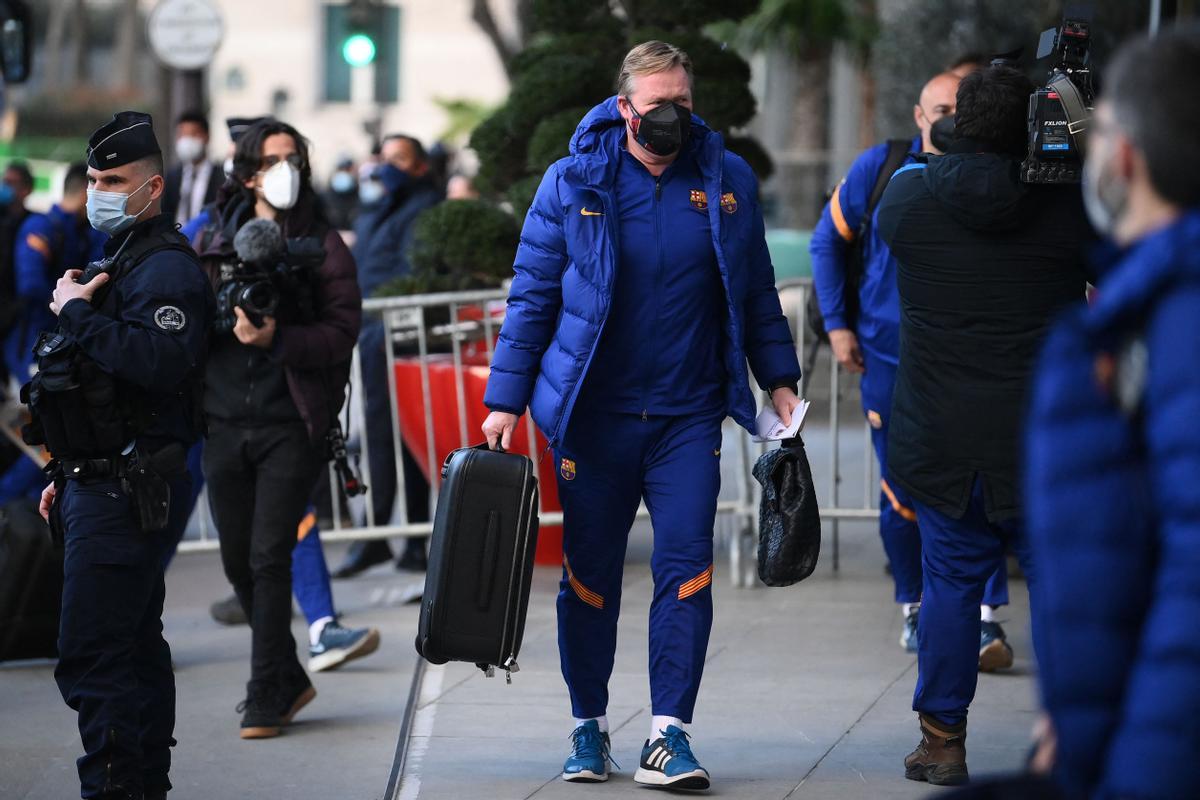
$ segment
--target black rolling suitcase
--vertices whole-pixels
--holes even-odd
[[[416,643],[418,654],[436,665],[453,660],[474,663],[491,676],[497,667],[505,670],[511,682],[523,636],[538,529],[538,486],[533,464],[526,456],[491,451],[484,445],[451,452],[442,469],[443,481],[435,516],[426,581]]]

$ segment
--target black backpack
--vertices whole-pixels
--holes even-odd
[[[869,198],[866,210],[858,227],[855,238],[850,244],[845,266],[845,286],[843,294],[846,311],[847,325],[855,330],[860,309],[859,289],[865,268],[864,246],[870,235],[874,212],[891,178],[904,162],[910,152],[911,140],[901,139],[892,139],[887,142],[887,153]],[[819,341],[828,344],[829,340],[824,325],[824,320],[814,286],[807,299],[806,316],[810,329]]]

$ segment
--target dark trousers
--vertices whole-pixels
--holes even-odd
[[[921,533],[924,589],[918,623],[918,677],[912,709],[932,716],[949,726],[964,721],[977,687],[980,634],[979,607],[990,577],[1003,568],[1006,550],[1012,545],[1022,566],[1031,596],[1031,606],[1035,605],[1036,576],[1030,561],[1028,544],[1017,519],[994,524],[985,517],[983,485],[977,477],[968,509],[961,519],[955,519],[919,502],[915,503]]]
[[[252,637],[250,692],[273,691],[304,674],[296,655],[296,643],[291,633],[292,557],[298,529],[321,466],[320,455],[301,423],[245,426],[214,422],[205,445],[203,460],[211,513],[219,534],[223,568],[250,622]]]
[[[365,402],[365,425],[371,475],[370,494],[376,525],[386,525],[390,521],[396,496],[398,480],[396,472],[392,425],[397,413],[389,394],[387,370],[389,369],[384,342],[384,329],[380,322],[365,324],[360,339],[360,354]],[[410,521],[426,521],[430,518],[428,509],[429,483],[407,447],[402,447],[402,460],[405,483],[405,501]]]
[[[83,798],[92,798],[117,789],[138,795],[169,790],[170,747],[174,745],[175,687],[169,646],[164,639],[161,618],[165,592],[162,555],[187,521],[188,476],[171,481],[172,501],[168,530],[148,535],[140,530],[130,498],[123,492],[119,481],[66,482],[59,504],[65,545],[63,602],[55,677],[66,704],[78,712],[78,724],[85,755],[77,761]]]
[[[645,501],[653,523],[654,547],[651,564],[654,588],[649,614],[649,661],[652,713],[691,721],[702,676],[712,621],[713,530],[720,484],[721,414],[648,418],[633,414],[576,412],[562,444],[556,449],[559,495],[564,509],[564,570],[557,603],[560,659],[575,718],[604,716],[608,703],[608,684],[614,664],[627,538],[641,502]]]

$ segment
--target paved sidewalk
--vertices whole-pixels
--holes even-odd
[[[866,524],[842,525],[842,572],[835,577],[825,562],[805,584],[785,589],[733,590],[724,563],[717,564],[715,629],[693,734],[697,753],[715,778],[712,796],[735,798],[916,798],[936,791],[903,779],[900,762],[919,737],[910,706],[916,663],[897,646],[899,622],[877,537]],[[208,619],[207,604],[228,592],[215,554],[181,556],[169,575],[166,625],[178,668],[179,708],[172,800],[285,797],[289,800],[373,800],[383,795],[414,664],[415,606],[399,605],[406,578],[385,565],[356,580],[335,582],[336,597],[350,624],[381,626],[384,639],[379,653],[336,672],[314,676],[319,696],[280,739],[250,743],[238,739],[236,706],[248,668],[248,630],[221,628]],[[571,726],[567,696],[558,669],[553,605],[558,570],[545,567],[537,571],[521,669],[511,687],[464,664],[429,669],[417,718],[404,799],[647,797],[631,780],[649,721],[646,634],[650,590],[648,533],[642,528],[631,537],[617,667],[612,684],[614,754],[623,768],[606,786],[567,785],[557,778]],[[77,796],[73,759],[79,754],[74,718],[57,695],[49,663],[0,666],[0,799],[55,800]],[[1022,761],[1035,707],[1029,670],[1025,594],[1014,581],[1015,607],[1004,614],[1019,659],[1014,673],[983,677],[972,714],[969,753],[973,775],[1015,769]],[[337,563],[342,550],[331,547],[330,562]]]
[[[716,622],[693,732],[696,753],[715,778],[711,796],[734,798],[923,798],[939,790],[903,779],[902,760],[920,738],[910,704],[916,673],[915,660],[898,647],[900,614],[893,604],[878,541],[864,524],[843,526],[841,575],[833,576],[825,564],[804,584],[784,589],[733,590],[719,567],[716,582]],[[401,798],[513,798],[648,797],[631,779],[650,723],[646,634],[651,582],[648,567],[649,536],[640,536],[632,544],[624,590],[618,657],[611,688],[613,753],[622,768],[605,786],[566,785],[558,776],[572,724],[566,690],[558,672],[553,603],[556,575],[544,570],[537,575],[520,671],[507,687],[502,676],[489,680],[468,664],[429,668],[416,721],[408,771]],[[968,743],[969,764],[975,776],[1017,769],[1023,761],[1036,706],[1029,672],[1026,597],[1021,583],[1014,580],[1013,595],[1019,605],[1003,613],[1019,659],[1009,674],[982,676]]]

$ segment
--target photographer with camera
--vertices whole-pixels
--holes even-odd
[[[252,627],[251,673],[241,723],[242,739],[274,737],[316,693],[298,660],[291,631],[291,564],[297,529],[328,453],[330,434],[338,429],[337,414],[344,400],[351,357],[361,323],[361,302],[354,261],[337,232],[325,220],[312,186],[307,142],[291,125],[272,119],[257,122],[237,140],[232,173],[240,188],[217,210],[199,257],[217,292],[217,311],[204,403],[210,426],[203,459],[212,515],[219,532],[223,565]]]
[[[1086,284],[1082,252],[1090,234],[1077,185],[1028,185],[1020,182],[1020,164],[1027,152],[1027,112],[1034,86],[1023,74],[1008,66],[994,66],[965,76],[957,91],[955,137],[946,154],[898,170],[883,196],[877,216],[880,235],[896,259],[901,312],[900,358],[891,410],[887,468],[894,481],[913,499],[921,536],[923,588],[918,628],[918,678],[913,705],[919,716],[923,741],[905,761],[906,777],[941,785],[966,781],[966,713],[976,690],[980,634],[979,609],[987,579],[1003,564],[1006,546],[1015,545],[1036,603],[1036,577],[1020,534],[1021,505],[1016,486],[1020,422],[1034,358],[1050,321],[1060,309],[1083,298]]]
[[[1200,110],[1194,96],[1200,77],[1200,29],[1193,26],[1139,39],[1123,47],[1108,70],[1104,92],[1091,121],[1083,180],[1088,212],[1097,229],[1116,244],[1098,266],[1104,281],[1093,306],[1073,309],[1049,335],[1032,394],[1026,446],[1024,486],[1030,539],[1042,581],[1038,591],[1040,684],[1056,733],[1042,742],[1040,764],[1051,765],[1065,796],[1099,798],[1193,798],[1200,783],[1200,652],[1195,631],[1200,612],[1200,504],[1195,481],[1200,472],[1200,376],[1193,361],[1200,346],[1200,146],[1196,136]]]

